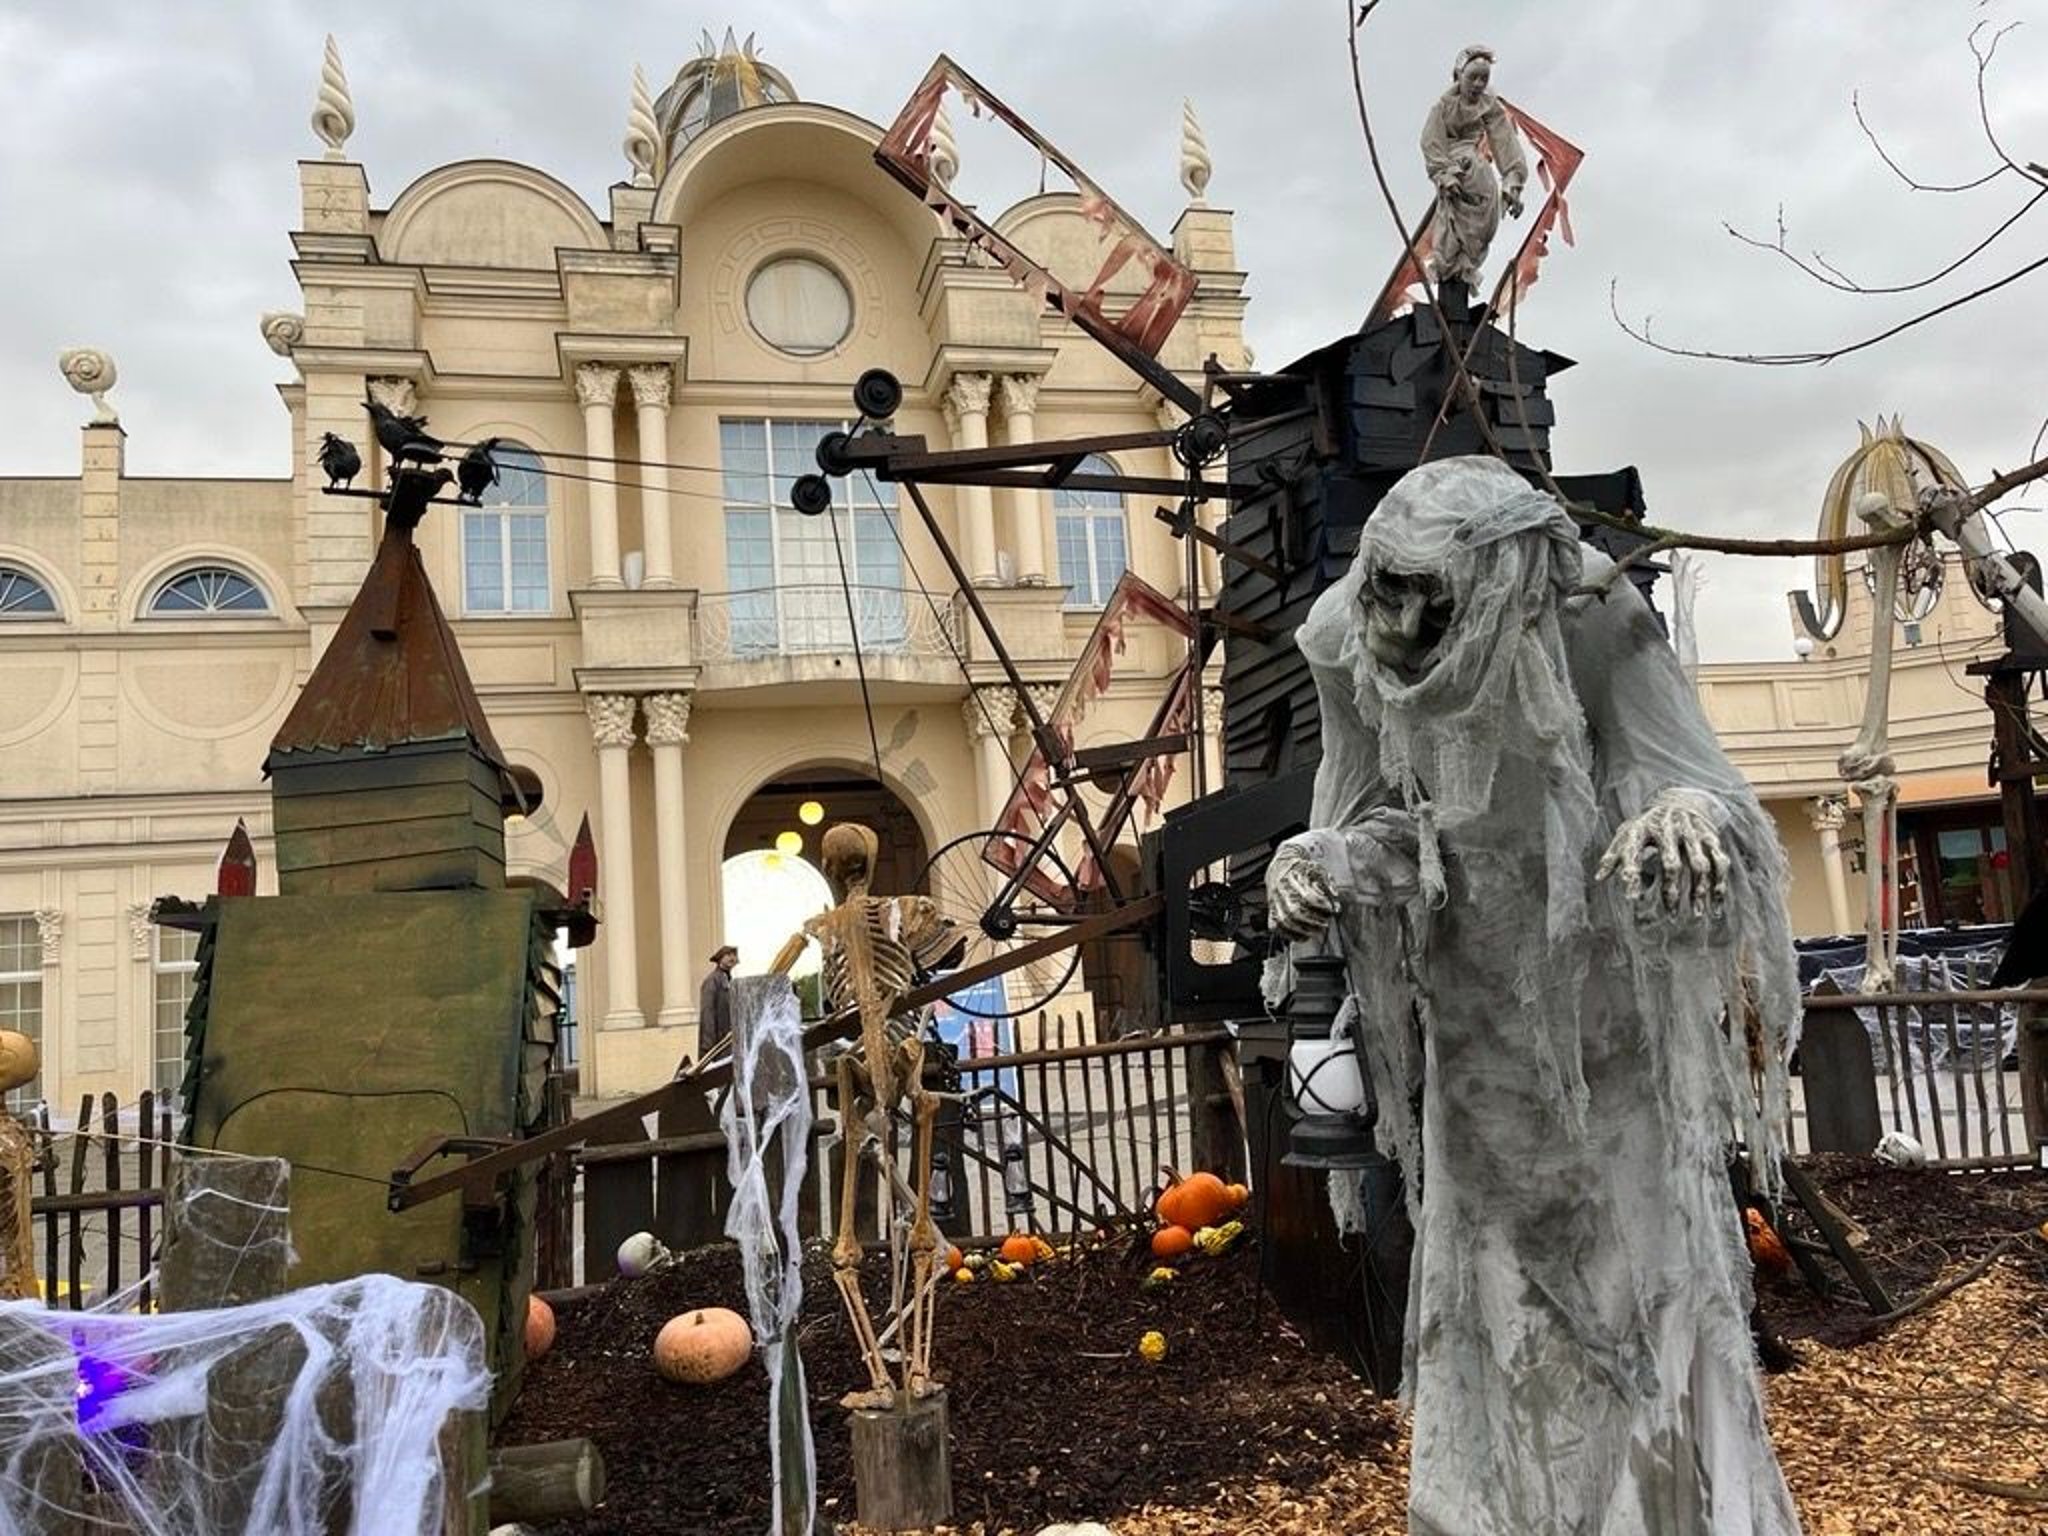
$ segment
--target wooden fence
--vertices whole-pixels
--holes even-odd
[[[933,1079],[945,1096],[935,1134],[933,1204],[939,1226],[957,1240],[989,1239],[1019,1228],[1059,1234],[1144,1215],[1163,1169],[1205,1167],[1242,1175],[1244,1149],[1225,1064],[1231,1037],[1220,1028],[1101,1039],[1090,1020],[1043,1014],[1010,1027],[1001,1047],[960,1059],[956,1081]],[[571,1156],[581,1176],[582,1273],[574,1278],[596,1282],[613,1274],[616,1247],[628,1234],[647,1229],[675,1248],[719,1239],[729,1198],[725,1145],[713,1101],[693,1101],[662,1119],[653,1136],[585,1147]],[[839,1127],[827,1073],[812,1078],[814,1128],[800,1212],[807,1236],[832,1231],[841,1169]],[[873,1236],[872,1178],[861,1181],[860,1229]],[[898,1123],[898,1163],[907,1172],[911,1138],[907,1121]],[[563,1267],[542,1266],[542,1285],[572,1284]]]
[[[152,1302],[149,1280],[162,1227],[162,1208],[174,1125],[171,1105],[147,1091],[141,1097],[132,1129],[124,1129],[121,1105],[112,1093],[83,1099],[73,1130],[54,1134],[46,1106],[38,1113],[40,1192],[31,1199],[40,1280],[45,1299],[52,1305],[82,1310],[141,1280],[136,1307],[146,1310]]]
[[[1814,995],[1808,998],[1790,1141],[1795,1151],[1837,1151],[1868,1154],[1887,1130],[1905,1131],[1923,1146],[1933,1165],[1948,1168],[1988,1168],[2031,1165],[2035,1158],[2016,1058],[2024,1031],[2037,1028],[2048,989],[1960,990],[1911,993]]]

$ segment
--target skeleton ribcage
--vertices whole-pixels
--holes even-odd
[[[859,903],[858,911],[844,913],[859,920],[834,924],[824,948],[823,973],[826,998],[832,1007],[858,1006],[864,1017],[873,1009],[887,1015],[886,1029],[892,1045],[917,1033],[916,1013],[895,1013],[895,1002],[912,989],[917,971],[912,951],[900,935],[899,914],[894,900],[872,897]]]

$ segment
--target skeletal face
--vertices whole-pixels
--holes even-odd
[[[1418,681],[1435,663],[1437,649],[1455,613],[1455,604],[1440,578],[1432,574],[1380,569],[1372,574],[1361,599],[1365,609],[1366,645],[1375,660],[1406,682]]]

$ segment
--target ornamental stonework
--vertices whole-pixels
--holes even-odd
[[[594,744],[600,748],[630,748],[635,740],[634,721],[636,698],[631,695],[609,694],[586,695],[586,711],[590,723]]]

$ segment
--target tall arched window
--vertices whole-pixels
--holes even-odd
[[[1125,506],[1122,494],[1115,492],[1058,488],[1054,492],[1058,578],[1067,588],[1066,606],[1072,608],[1101,608],[1128,565]],[[1118,474],[1115,466],[1099,456],[1089,456],[1078,468],[1078,473]]]
[[[540,459],[522,445],[502,441],[493,455],[499,470],[499,481],[484,492],[481,506],[464,510],[462,528],[465,612],[471,614],[548,612],[551,606],[547,520],[548,508],[547,484]]]
[[[188,567],[174,574],[160,584],[148,604],[147,612],[155,616],[176,617],[264,615],[273,611],[268,595],[246,574],[225,566],[208,565]]]
[[[15,566],[0,564],[0,620],[57,617],[58,611],[53,595],[43,583],[27,571]]]

